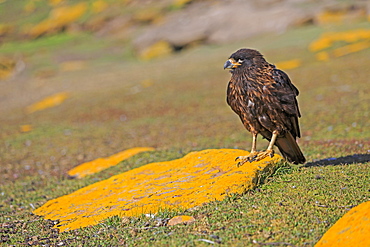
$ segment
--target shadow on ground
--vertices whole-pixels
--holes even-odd
[[[370,154],[355,154],[351,155],[335,158],[336,157],[324,159],[306,163],[303,167],[322,166],[335,165],[348,164],[361,163],[365,163],[370,162]]]

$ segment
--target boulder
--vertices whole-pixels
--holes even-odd
[[[147,27],[144,31],[133,40],[134,46],[139,52],[149,46],[159,41],[166,41],[176,48],[183,47],[196,42],[200,42],[212,44],[226,44],[224,43],[239,41],[258,34],[270,32],[282,32],[304,19],[309,15],[303,9],[295,7],[295,4],[273,4],[269,7],[265,6],[261,7],[248,1],[225,1],[223,2],[195,2],[185,9],[168,14],[164,21],[159,24]]]

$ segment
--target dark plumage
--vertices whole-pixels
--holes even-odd
[[[284,158],[290,162],[298,164],[305,162],[305,158],[296,142],[296,138],[301,136],[298,121],[300,114],[296,97],[299,93],[298,89],[292,84],[287,74],[270,64],[265,60],[260,52],[252,49],[241,49],[231,55],[223,67],[229,69],[232,75],[227,88],[227,102],[235,113],[238,114],[245,128],[252,133],[253,139],[251,155],[238,157],[240,161],[237,165],[241,165],[248,161],[260,160],[269,155],[273,157],[273,145],[277,146]],[[271,142],[265,152],[256,152],[256,140],[258,133]]]

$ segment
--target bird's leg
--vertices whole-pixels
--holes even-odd
[[[252,162],[257,156],[258,152],[256,150],[257,141],[257,137],[258,133],[257,132],[253,132],[252,135],[253,136],[252,143],[252,147],[249,155],[245,156],[239,156],[236,158],[236,162],[238,159],[239,161],[237,164],[238,167],[243,165],[244,163],[248,162]]]
[[[256,145],[257,133],[254,133],[253,135],[252,148],[250,154],[246,156],[240,156],[235,159],[238,160],[240,161],[237,164],[238,167],[243,165],[244,163],[249,162],[259,161],[269,156],[272,157],[274,156],[274,152],[273,147],[275,143],[278,133],[277,131],[274,131],[270,142],[266,150],[265,151],[257,152],[256,149]]]
[[[276,131],[274,131],[272,135],[271,141],[270,142],[266,150],[258,153],[257,158],[256,156],[255,161],[259,161],[269,156],[272,158],[274,156],[274,152],[273,147],[275,143],[277,136],[278,136],[278,132]]]
[[[257,133],[253,133],[252,143],[252,147],[250,153],[253,154],[251,153],[256,153],[257,139]]]

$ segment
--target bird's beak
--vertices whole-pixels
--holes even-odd
[[[224,65],[224,69],[233,69],[241,65],[241,64],[235,61],[234,59],[230,58],[230,59],[226,61]]]

